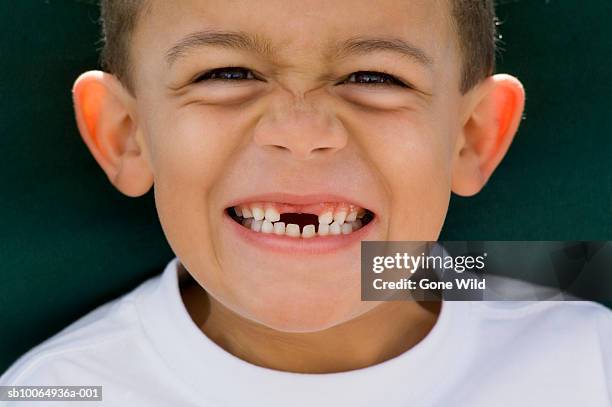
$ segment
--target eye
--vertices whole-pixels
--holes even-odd
[[[251,70],[245,68],[239,67],[224,67],[210,70],[196,77],[194,83],[206,81],[236,81],[251,80],[256,79]]]
[[[343,83],[362,84],[372,86],[377,86],[384,85],[389,86],[391,85],[409,88],[410,87],[390,74],[372,71],[359,71],[351,74]]]

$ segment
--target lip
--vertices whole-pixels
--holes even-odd
[[[375,213],[370,207],[354,199],[334,194],[318,194],[300,195],[285,193],[269,193],[265,194],[260,194],[234,200],[228,203],[224,209],[248,203],[262,202],[281,203],[296,205],[308,205],[326,202],[349,203],[369,210]]]
[[[268,234],[254,231],[244,227],[236,222],[224,211],[223,219],[225,226],[241,239],[247,243],[266,251],[291,255],[317,255],[333,253],[349,248],[366,238],[370,233],[378,224],[378,217],[376,216],[367,224],[361,228],[347,235],[323,236],[318,236],[311,238],[298,238],[286,236],[279,236],[272,233]]]
[[[378,214],[364,203],[352,198],[336,194],[321,193],[304,195],[285,193],[265,193],[248,196],[230,201],[223,210],[222,218],[227,228],[240,239],[250,245],[268,252],[292,255],[319,255],[333,253],[349,248],[366,238],[375,228],[378,224]],[[361,228],[349,234],[318,236],[310,238],[300,238],[255,232],[239,224],[228,215],[226,209],[236,206],[259,202],[281,203],[291,205],[301,205],[305,206],[322,203],[343,203],[352,204],[368,210],[374,214],[373,219]]]

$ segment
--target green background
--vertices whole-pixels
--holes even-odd
[[[161,269],[172,256],[157,219],[152,194],[136,199],[124,197],[112,187],[77,135],[71,105],[71,85],[80,72],[97,67],[98,31],[98,10],[92,2],[40,0],[11,1],[1,0],[0,77],[0,336],[0,372],[24,352],[90,310],[132,288]],[[610,67],[612,63],[612,2],[605,0],[526,0],[505,2],[498,7],[504,51],[499,58],[499,69],[521,78],[527,90],[526,117],[508,155],[481,194],[472,198],[453,198],[441,240],[612,240],[612,127]]]

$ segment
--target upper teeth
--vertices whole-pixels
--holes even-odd
[[[252,213],[255,220],[263,220],[265,216],[265,212],[264,211],[261,207],[255,206],[253,207],[252,208]]]
[[[300,225],[280,223],[281,213],[292,212],[287,210],[287,205],[263,204],[253,203],[233,207],[234,211],[238,217],[242,217],[242,225],[256,232],[296,237],[309,238],[319,236],[349,234],[362,227],[361,219],[365,213],[365,209],[348,204],[322,204],[318,217],[318,225],[305,225],[300,233]],[[294,211],[299,213],[299,209]]]
[[[329,225],[333,220],[333,214],[331,211],[327,211],[319,215],[318,219],[320,224],[324,224]]]
[[[272,222],[276,222],[280,220],[280,214],[276,209],[272,207],[268,207],[265,211],[265,219]]]
[[[344,224],[345,221],[347,217],[347,213],[345,210],[341,210],[335,213],[334,214],[334,221],[338,223],[340,225]]]
[[[347,216],[345,220],[347,222],[352,222],[356,221],[357,217],[357,212],[356,210],[352,210]]]

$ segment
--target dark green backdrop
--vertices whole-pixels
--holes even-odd
[[[137,200],[124,197],[113,189],[78,137],[71,108],[71,83],[81,71],[97,67],[97,8],[90,2],[42,0],[0,1],[0,68],[0,277],[0,373],[22,353],[88,311],[126,291],[157,272],[173,256],[159,227],[151,194]],[[523,81],[528,92],[526,118],[507,158],[480,195],[473,198],[454,198],[442,236],[445,240],[612,240],[612,140],[610,67],[612,63],[612,2],[605,0],[525,0],[505,2],[498,7],[505,50],[499,60],[499,70],[514,74]]]

